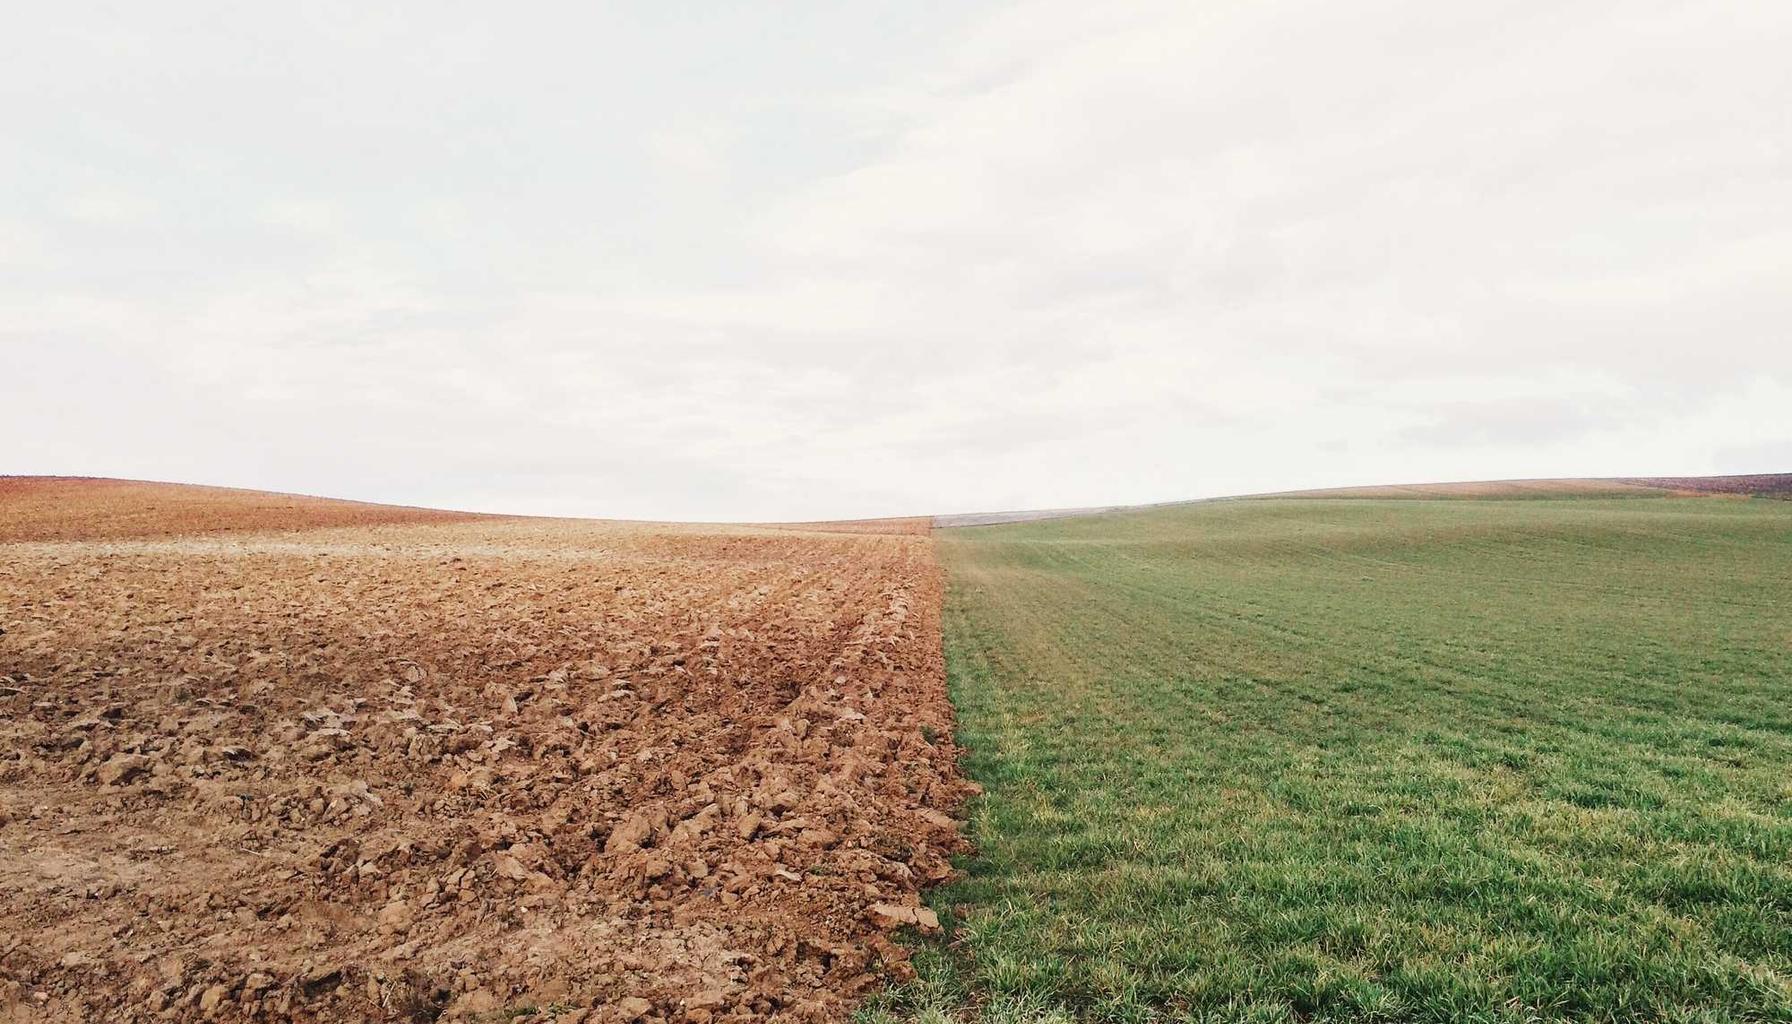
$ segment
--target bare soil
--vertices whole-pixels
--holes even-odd
[[[173,536],[200,533],[267,531],[343,526],[466,521],[483,517],[469,513],[377,504],[248,490],[102,478],[0,476],[0,542]]]
[[[0,689],[0,1020],[842,1020],[865,992],[907,968],[891,929],[935,927],[917,892],[952,875],[948,857],[963,846],[953,816],[970,787],[958,778],[939,642],[941,575],[925,534],[466,517],[281,496],[170,499],[167,486],[9,481],[0,488]]]
[[[1752,496],[1792,497],[1792,474],[1749,474],[1741,475],[1698,477],[1667,477],[1631,479],[1625,482],[1666,489],[1677,493]]]

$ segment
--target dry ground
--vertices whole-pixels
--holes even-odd
[[[1625,481],[1643,486],[1663,488],[1676,493],[1746,496],[1792,497],[1792,474],[1745,474],[1727,476],[1642,478]]]
[[[928,923],[916,891],[949,875],[962,796],[939,650],[940,573],[925,535],[493,518],[154,485],[0,480],[0,750],[0,1020],[512,1018],[574,1020],[841,1019],[864,991],[907,967],[885,930],[906,920]]]
[[[110,539],[405,523],[445,523],[483,518],[469,513],[353,502],[291,494],[101,478],[0,476],[0,542]]]

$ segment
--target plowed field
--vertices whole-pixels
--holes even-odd
[[[940,573],[925,535],[464,517],[272,496],[221,502],[169,487],[56,484],[56,496],[11,479],[0,494],[0,693],[0,1015],[56,1020],[332,1020],[457,1018],[586,1020],[843,1019],[863,992],[907,967],[889,929],[930,923],[916,892],[952,873],[947,858],[961,844],[953,815],[963,797],[939,653]]]
[[[356,502],[228,488],[192,486],[127,480],[68,477],[0,477],[0,541],[88,540],[189,535],[197,533],[247,532],[408,523],[445,523],[483,518],[467,513]]]

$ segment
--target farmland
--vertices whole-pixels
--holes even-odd
[[[0,968],[0,1012],[50,1020],[446,1020],[708,1024],[727,1019],[890,1022],[1773,1020],[1792,1018],[1792,512],[1786,477],[1502,482],[1367,488],[1148,508],[792,524],[701,526],[493,516],[127,481],[0,477]]]
[[[0,1020],[408,1020],[703,1021],[732,1017],[835,1021],[907,956],[888,933],[902,923],[925,923],[916,891],[947,876],[961,797],[939,646],[940,574],[921,520],[811,528],[691,527],[477,516],[172,485],[16,478],[0,481]]]
[[[1105,516],[940,531],[937,544],[950,578],[945,614],[946,655],[968,774],[986,787],[969,820],[979,852],[966,877],[931,897],[959,938],[919,956],[921,980],[873,1001],[865,1020],[942,1019],[979,1011],[985,1020],[1491,1020],[1783,1020],[1792,1017],[1792,502],[1655,497],[1641,484],[1578,497],[1563,488],[1437,500],[1309,498],[1220,502]]]

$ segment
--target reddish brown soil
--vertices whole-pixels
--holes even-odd
[[[1664,489],[1683,494],[1792,497],[1792,474],[1752,474],[1727,476],[1636,478],[1624,482]]]
[[[462,521],[480,517],[471,514],[246,490],[139,481],[69,477],[0,477],[0,542],[173,536],[181,534],[306,529],[319,527]]]
[[[61,483],[70,516],[98,537],[0,544],[0,1020],[841,1020],[866,990],[906,968],[887,930],[904,920],[925,923],[918,890],[949,875],[948,856],[961,847],[953,816],[967,790],[958,775],[939,644],[940,574],[926,536],[789,529],[657,527],[569,519],[374,520],[339,527],[339,507],[299,503],[279,510],[286,532],[206,532],[243,529],[271,511],[212,508],[201,497],[166,505],[166,491]],[[68,536],[41,494],[0,493],[5,534]],[[132,506],[125,494],[154,494],[155,510]]]

